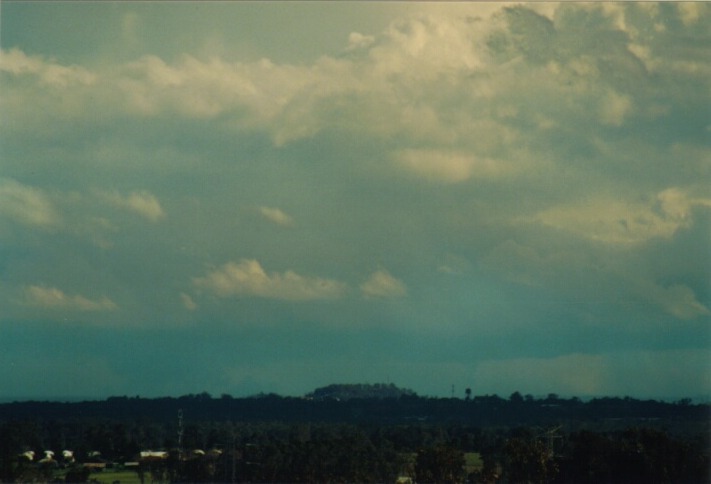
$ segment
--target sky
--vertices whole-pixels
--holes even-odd
[[[102,398],[110,396],[251,395],[262,392],[297,396],[331,383],[393,383],[428,396],[511,394],[677,398],[711,395],[711,3],[644,3],[162,2],[4,2],[0,20],[0,398]]]

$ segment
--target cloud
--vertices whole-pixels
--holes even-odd
[[[588,7],[561,5],[544,16],[533,12],[541,6],[506,8],[496,5],[485,9],[501,11],[484,21],[472,14],[482,7],[471,8],[434,9],[396,20],[377,36],[351,33],[343,56],[324,56],[309,65],[275,63],[265,58],[255,62],[229,62],[213,55],[207,61],[184,52],[171,62],[152,54],[94,73],[84,72],[82,77],[91,78],[90,94],[85,86],[76,85],[74,92],[78,104],[52,101],[50,112],[53,118],[66,114],[67,106],[74,106],[73,113],[112,115],[138,114],[143,117],[174,116],[185,119],[217,119],[232,130],[259,129],[269,133],[277,145],[318,134],[325,129],[356,131],[386,140],[397,134],[430,145],[417,149],[442,149],[442,144],[465,141],[477,148],[492,143],[491,139],[533,118],[554,120],[568,129],[588,136],[590,112],[596,111],[603,124],[616,126],[633,119],[638,107],[650,105],[669,84],[677,85],[679,72],[653,83],[644,78],[644,61],[658,64],[660,60],[687,68],[684,78],[701,79],[708,68],[693,60],[694,51],[664,51],[680,39],[659,40],[644,34],[654,25],[633,25],[630,18],[640,23],[640,16],[626,13],[639,7]],[[79,70],[14,49],[4,52],[5,73],[23,83],[9,86],[8,99],[19,95],[18,105],[33,113],[29,106],[48,99],[33,97],[31,72],[40,83],[39,73],[60,67],[70,73]],[[460,180],[476,173],[482,161],[464,161],[450,153],[444,170],[436,171],[428,164],[414,163],[429,176]],[[496,130],[481,131],[481,122],[492,119],[495,112],[511,106],[518,106],[517,123],[505,122]],[[699,24],[708,10],[691,7],[685,17]],[[463,156],[498,160],[503,158],[478,149]],[[127,25],[134,25],[135,13],[126,13]],[[632,51],[645,53],[643,63]]]
[[[538,288],[551,294],[552,301],[574,301],[579,309],[595,313],[601,325],[615,314],[638,313],[638,318],[624,318],[623,325],[629,328],[666,328],[668,324],[697,320],[709,315],[708,298],[708,239],[709,201],[700,189],[674,187],[630,201],[608,197],[560,205],[537,214],[525,224],[513,225],[508,239],[498,242],[480,261],[481,267],[517,284]]]
[[[0,54],[2,171],[9,179],[0,181],[0,280],[0,308],[27,321],[64,308],[102,305],[99,296],[77,296],[42,286],[32,297],[28,285],[44,280],[59,288],[107,287],[123,311],[73,315],[141,324],[209,322],[199,328],[217,331],[218,321],[304,321],[348,324],[358,320],[388,322],[424,345],[411,330],[442,334],[439,315],[452,322],[446,330],[471,336],[516,327],[508,344],[484,348],[493,356],[529,356],[533,343],[526,335],[549,335],[556,345],[537,345],[538,356],[558,349],[571,352],[606,342],[580,343],[591,327],[619,346],[686,345],[704,341],[709,310],[709,124],[707,111],[711,72],[707,59],[709,5],[667,7],[651,3],[588,4],[565,2],[506,7],[465,3],[392,5],[406,17],[369,24],[350,18],[340,30],[340,44],[318,45],[320,56],[282,54],[264,59],[280,41],[214,22],[217,10],[207,5],[200,22],[132,4],[100,19],[112,28],[93,30],[79,53],[61,30],[45,36],[21,36]],[[555,375],[567,366],[606,367],[596,355],[571,356],[554,361],[519,361]],[[264,9],[240,16],[238,3],[223,9],[243,19],[275,19]],[[580,390],[605,387],[591,370]],[[286,50],[293,53],[315,39],[309,32]],[[403,281],[384,270],[367,269],[374,261],[397,270]],[[321,301],[329,304],[274,304],[274,300]],[[191,42],[164,42],[177,32]],[[396,306],[372,302],[398,297]],[[43,3],[28,7],[46,17]],[[13,10],[18,26],[30,20]],[[431,370],[434,382],[447,370]],[[461,373],[471,377],[471,359]],[[388,336],[373,329],[371,340]],[[495,382],[498,367],[487,373]],[[210,39],[222,45],[211,51]]]
[[[107,201],[116,207],[130,210],[154,222],[164,217],[165,214],[159,202],[155,196],[146,191],[141,191],[137,192],[133,192],[126,196],[123,196],[116,192],[106,193],[102,195]]]
[[[391,275],[390,273],[384,270],[379,270],[371,274],[371,275],[365,282],[361,284],[360,288],[363,295],[368,298],[397,298],[404,297],[407,293],[407,288],[405,284]]]
[[[193,282],[197,287],[210,290],[220,297],[241,296],[253,296],[271,299],[298,301],[340,298],[346,289],[346,285],[335,280],[302,276],[292,271],[287,271],[283,273],[267,273],[257,260],[244,259],[239,262],[229,262],[204,277],[193,278]]]
[[[434,181],[449,183],[457,183],[465,181],[471,178],[485,178],[498,177],[512,172],[512,167],[500,161],[480,157],[471,153],[436,150],[427,150],[408,149],[397,152],[394,156],[396,164],[417,176]]]
[[[680,2],[676,4],[679,11],[680,17],[684,25],[687,26],[691,25],[697,22],[702,16],[702,7],[692,2]]]
[[[442,261],[437,267],[437,271],[442,273],[454,275],[462,275],[472,267],[470,261],[465,258],[455,254],[446,253]]]
[[[605,97],[600,108],[600,116],[603,123],[615,126],[620,126],[631,109],[631,102],[629,96],[621,95],[613,91],[609,91]]]
[[[61,309],[81,311],[112,311],[117,309],[117,305],[111,300],[105,296],[97,300],[92,300],[80,295],[68,295],[59,289],[51,287],[32,285],[25,288],[26,303],[33,306],[50,309]]]
[[[655,284],[651,284],[647,283],[642,285],[638,290],[644,293],[650,300],[660,307],[667,313],[679,319],[688,320],[711,314],[711,310],[699,301],[692,289],[682,284],[675,284],[665,287]]]
[[[264,218],[277,225],[288,227],[293,226],[294,223],[292,217],[291,217],[278,208],[274,208],[263,206],[259,208],[259,212]]]
[[[708,371],[708,352],[704,349],[685,349],[681,350],[636,351],[596,354],[573,353],[547,358],[535,357],[485,361],[477,365],[473,378],[482,387],[500,387],[504,380],[510,389],[539,395],[554,392],[563,395],[632,395],[665,398],[679,395],[678,391],[705,393],[711,389],[711,378]],[[684,361],[687,365],[679,365],[678,361]]]
[[[620,198],[604,197],[582,200],[576,203],[568,203],[547,209],[534,216],[533,220],[548,226],[564,230],[589,239],[612,244],[640,244],[654,238],[669,238],[678,230],[691,224],[691,209],[696,206],[711,206],[711,199],[700,197],[693,197],[683,189],[676,187],[671,187],[660,192],[653,198],[646,202],[630,201]]]
[[[557,305],[561,301],[573,301],[580,306],[593,303],[595,311],[602,309],[611,313],[623,313],[629,311],[631,306],[638,307],[637,311],[648,313],[647,317],[635,322],[630,320],[626,323],[632,327],[638,324],[649,327],[661,314],[671,316],[678,320],[692,320],[711,314],[708,307],[697,298],[697,292],[688,285],[680,282],[672,284],[664,283],[659,274],[666,274],[666,278],[694,281],[694,277],[686,271],[660,271],[654,268],[662,261],[648,262],[655,259],[653,253],[641,259],[628,245],[605,245],[573,239],[567,240],[562,236],[554,243],[540,244],[539,235],[520,236],[526,243],[509,239],[499,244],[481,259],[482,267],[520,285],[542,288],[553,293]],[[665,240],[663,252],[678,250],[673,239]],[[701,254],[691,253],[680,258],[697,257]],[[551,240],[556,234],[552,233],[542,240]],[[665,315],[661,321],[669,321]]]
[[[368,35],[364,35],[358,32],[350,32],[348,39],[348,45],[347,50],[351,50],[364,49],[372,45],[375,41],[375,37]]]
[[[20,183],[12,179],[0,178],[0,213],[25,225],[46,228],[56,227],[60,224],[61,218],[59,214],[44,191]]]
[[[308,67],[278,66],[266,59],[249,64],[229,63],[217,58],[204,62],[186,53],[178,62],[171,65],[155,55],[146,55],[121,67],[121,73],[115,81],[117,91],[125,102],[123,108],[129,112],[151,117],[172,114],[185,118],[210,119],[221,115],[226,117],[232,125],[241,127],[264,126],[283,113],[298,91],[312,83],[314,75]]]
[[[472,24],[455,17],[420,15],[407,20],[398,21],[378,37],[351,34],[351,48],[356,44],[361,55],[350,57],[322,57],[311,65],[275,64],[267,59],[246,63],[231,63],[214,56],[207,62],[185,53],[172,63],[150,54],[95,74],[90,90],[77,88],[73,91],[72,102],[59,103],[53,98],[44,100],[44,108],[51,101],[50,113],[67,116],[69,106],[73,115],[101,114],[105,120],[107,115],[138,115],[144,118],[174,116],[185,119],[214,119],[220,116],[231,129],[258,129],[268,131],[277,145],[315,135],[325,128],[356,129],[387,138],[395,131],[410,136],[450,140],[457,136],[468,136],[472,131],[458,119],[441,120],[430,105],[448,101],[437,94],[444,87],[448,92],[457,85],[441,86],[442,75],[458,79],[485,65],[486,49],[472,48],[485,43],[485,23]],[[17,100],[17,111],[42,113],[39,109],[27,109],[33,105],[31,92],[32,81],[42,82],[36,74],[54,64],[42,58],[36,58],[32,77],[17,85],[7,96]],[[21,71],[7,68],[11,78],[20,81]],[[27,123],[39,121],[35,116],[25,119]],[[484,84],[481,79],[476,79],[477,87]],[[15,58],[24,53],[11,51]]]
[[[198,305],[196,304],[191,296],[185,293],[180,293],[180,298],[182,303],[185,308],[191,311],[197,309]]]
[[[77,66],[64,66],[55,62],[46,60],[40,56],[29,56],[16,47],[9,50],[0,49],[0,72],[8,73],[18,77],[23,76],[36,76],[41,84],[55,88],[67,88],[77,86],[84,87],[92,84],[97,81],[97,76],[85,68]]]

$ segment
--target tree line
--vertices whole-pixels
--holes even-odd
[[[418,482],[590,482],[709,482],[709,406],[683,401],[670,403],[622,398],[603,398],[586,401],[552,395],[536,399],[515,393],[506,399],[494,395],[457,399],[419,397],[406,391],[398,397],[340,398],[330,391],[317,398],[295,398],[267,395],[238,399],[225,395],[215,399],[206,393],[175,398],[149,399],[117,396],[101,402],[22,402],[0,405],[0,482],[48,482],[58,477],[55,470],[19,459],[21,452],[72,449],[80,464],[93,459],[118,465],[136,459],[142,449],[167,450],[167,459],[141,460],[136,470],[143,478],[167,482],[395,482],[400,476]],[[69,482],[80,482],[90,475],[68,469],[60,475]],[[185,417],[181,426],[177,418],[179,409]]]
[[[554,423],[564,420],[577,421],[640,421],[669,420],[706,422],[711,408],[708,404],[694,404],[688,399],[671,402],[615,397],[604,397],[583,401],[576,397],[562,398],[553,393],[541,399],[515,392],[505,399],[497,395],[469,396],[465,399],[424,397],[406,391],[397,397],[361,397],[347,390],[348,398],[340,398],[335,391],[319,397],[285,397],[274,394],[262,394],[245,398],[234,398],[226,394],[216,398],[205,392],[177,397],[150,398],[118,396],[98,401],[70,402],[28,401],[0,404],[0,421],[29,419],[34,420],[65,420],[80,416],[84,418],[110,418],[118,420],[140,418],[162,423],[174,421],[179,409],[193,420],[236,421],[337,422],[393,424],[410,421],[457,422],[481,426],[502,425],[520,425]]]

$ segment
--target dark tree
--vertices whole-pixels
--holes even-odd
[[[503,467],[504,473],[510,482],[523,483],[546,483],[552,481],[558,472],[558,465],[549,444],[539,437],[533,435],[529,429],[518,429],[511,438],[509,438],[504,447],[505,463]]]
[[[415,473],[418,482],[454,483],[464,482],[464,467],[465,461],[463,452],[450,446],[441,445],[420,450],[417,455],[415,465]]]
[[[66,474],[64,481],[67,483],[85,483],[89,481],[90,474],[91,472],[89,468],[80,465],[72,467]]]
[[[520,392],[516,391],[510,395],[509,400],[511,403],[515,404],[519,404],[524,402],[524,399]]]

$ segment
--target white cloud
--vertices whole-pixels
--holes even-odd
[[[434,181],[449,183],[459,183],[474,178],[483,178],[498,177],[512,172],[513,168],[509,164],[499,161],[486,158],[482,158],[470,153],[435,150],[428,150],[406,149],[394,154],[395,163],[399,166],[419,177]]]
[[[546,57],[548,68],[532,68],[522,60],[530,51],[520,45],[524,36],[536,37],[535,29],[525,26],[544,18],[537,15],[490,15],[504,6],[498,5],[421,8],[419,13],[393,22],[385,31],[374,37],[351,32],[346,51],[356,49],[359,53],[340,57],[323,57],[309,65],[277,64],[266,59],[249,63],[229,62],[214,56],[205,61],[187,54],[170,63],[154,55],[145,55],[136,60],[95,74],[27,55],[16,49],[4,51],[6,72],[19,79],[24,72],[38,73],[61,68],[72,74],[63,74],[63,78],[92,79],[90,92],[77,85],[74,94],[79,105],[53,100],[47,115],[63,116],[71,105],[73,113],[132,114],[220,120],[233,129],[255,128],[267,131],[277,145],[314,135],[325,128],[364,132],[389,140],[395,133],[420,141],[443,143],[467,140],[478,149],[474,153],[449,153],[445,168],[436,169],[429,164],[414,162],[413,169],[425,176],[454,182],[481,173],[491,175],[487,160],[504,158],[479,149],[493,139],[511,148],[513,144],[501,134],[512,128],[504,123],[492,130],[481,131],[481,124],[504,104],[519,106],[519,118],[536,117],[568,128],[595,109],[601,122],[617,127],[636,113],[637,106],[647,106],[644,97],[652,93],[642,81],[635,92],[615,85],[615,76],[632,78],[634,65],[628,43],[649,64],[662,56],[646,37],[623,39],[602,57],[592,36],[608,34],[610,28],[626,29],[623,7],[587,8],[584,14],[595,18],[601,9],[611,20],[599,32],[593,29],[575,47],[558,45],[566,42],[571,29],[581,30],[570,15],[546,24],[552,29],[537,55]],[[8,97],[23,96],[15,103],[29,113],[34,113],[33,104],[38,102],[29,82],[10,86]],[[669,60],[685,65],[691,76],[701,76],[707,68],[682,57]],[[128,12],[123,27],[136,25],[135,15]],[[506,18],[515,17],[517,31]],[[542,6],[514,10],[531,12]],[[631,70],[610,73],[611,67]],[[544,9],[553,18],[552,5]],[[485,21],[476,16],[490,17]]]
[[[692,189],[685,190],[678,187],[671,187],[660,192],[657,196],[657,200],[660,204],[663,212],[666,216],[681,223],[683,222],[690,223],[691,212],[694,207],[711,207],[711,198],[707,198],[700,196],[694,196]]]
[[[391,275],[390,273],[384,270],[378,270],[370,275],[370,276],[360,287],[363,295],[368,298],[395,298],[404,297],[407,293],[407,288],[405,284]]]
[[[356,32],[350,32],[348,39],[348,45],[347,50],[363,49],[368,47],[375,42],[375,37],[368,35],[364,35],[360,33]]]
[[[9,50],[0,49],[0,72],[4,72],[19,76],[36,76],[41,84],[56,88],[66,88],[76,86],[87,86],[96,82],[97,76],[86,69],[78,66],[63,66],[55,62],[46,60],[38,56],[29,56],[17,48],[13,48]]]
[[[191,296],[185,293],[180,293],[180,298],[182,303],[185,308],[191,311],[197,309],[198,305],[196,304]]]
[[[22,184],[12,179],[0,178],[0,213],[25,225],[48,228],[59,226],[61,218],[48,197],[42,190]]]
[[[120,67],[121,71],[115,83],[127,102],[123,108],[148,117],[166,114],[176,114],[182,117],[204,119],[226,114],[231,123],[239,127],[263,126],[283,114],[283,110],[299,91],[314,81],[315,72],[307,67],[283,66],[275,65],[267,60],[247,64],[229,63],[217,58],[204,62],[186,54],[180,61],[171,65],[155,55],[146,55],[135,61]]]
[[[259,208],[259,212],[264,218],[277,225],[288,227],[293,226],[294,223],[292,217],[291,217],[278,208],[275,208],[263,206]]]
[[[702,15],[702,6],[694,2],[679,2],[675,4],[679,11],[680,18],[685,26],[688,26],[698,22]]]
[[[123,196],[116,192],[105,193],[102,195],[108,202],[117,207],[130,210],[154,222],[165,216],[164,212],[159,202],[155,196],[146,191],[141,191],[137,192],[133,192],[126,196]]]
[[[692,197],[680,188],[672,187],[661,192],[653,199],[646,202],[641,202],[601,196],[575,203],[566,204],[547,209],[534,216],[534,220],[548,226],[564,230],[586,238],[612,244],[635,244],[645,242],[653,238],[669,238],[680,228],[691,225],[690,213],[693,206],[711,206],[711,199]]]
[[[625,118],[631,110],[632,106],[631,100],[628,96],[622,95],[613,91],[609,91],[603,99],[600,109],[600,118],[603,123],[615,126],[621,126]]]
[[[339,298],[345,293],[346,285],[336,280],[302,276],[292,271],[287,271],[283,273],[267,273],[262,267],[258,261],[245,259],[238,262],[228,262],[218,269],[202,277],[194,278],[193,282],[198,287],[210,290],[220,297],[239,296],[249,296],[296,301]]]
[[[80,52],[66,47],[59,32],[39,44],[1,51],[1,169],[10,180],[0,181],[1,278],[0,312],[17,321],[76,311],[71,317],[151,325],[260,319],[266,336],[282,322],[354,324],[365,339],[358,320],[392,324],[387,336],[401,339],[400,329],[437,354],[437,341],[418,341],[422,334],[481,336],[479,347],[496,331],[522,330],[504,349],[492,349],[490,354],[519,356],[515,363],[486,363],[477,375],[499,389],[505,377],[522,385],[536,378],[539,392],[593,393],[607,389],[616,369],[628,367],[626,360],[609,363],[605,356],[573,354],[555,358],[524,358],[605,346],[693,345],[702,340],[711,305],[708,298],[709,124],[705,109],[711,89],[711,66],[706,60],[709,6],[665,7],[655,4],[525,4],[504,12],[500,3],[452,3],[398,5],[399,13],[417,13],[383,28],[354,19],[341,32],[342,50],[324,44],[321,58],[300,53],[298,63],[289,64],[290,52],[317,39],[309,33],[273,60],[259,59],[265,45],[281,45],[267,34],[255,40],[242,32],[243,46],[206,12],[190,33],[170,14],[160,25],[145,9],[130,5],[110,15],[113,35]],[[396,345],[388,357],[412,372],[411,352]],[[122,309],[110,313],[111,300],[81,287],[107,287]],[[557,344],[532,348],[531,334],[548,334]],[[647,382],[670,358],[629,379]],[[463,380],[474,377],[471,358],[460,369]],[[177,30],[191,42],[161,42]],[[398,277],[371,265],[374,260],[397,272]],[[448,371],[443,367],[428,374],[434,382]],[[442,331],[435,313],[454,323]],[[63,61],[31,53],[61,53]],[[356,367],[345,363],[329,375]],[[497,330],[485,322],[498,321],[505,326]],[[254,19],[274,15],[254,11]],[[240,261],[234,253],[257,258]],[[91,185],[109,193],[89,192]],[[95,57],[98,51],[119,55]],[[275,301],[318,301],[300,304]]]
[[[25,288],[25,298],[28,305],[50,309],[60,309],[84,311],[111,311],[117,309],[117,305],[111,300],[105,296],[97,300],[89,299],[81,295],[68,295],[59,289],[51,287],[32,285]]]
[[[129,157],[116,155],[126,143],[104,128],[139,116],[146,129],[171,117],[181,127],[199,119],[216,137],[238,130],[240,136],[268,135],[277,146],[317,134],[362,140],[364,147],[376,146],[387,159],[357,152],[346,158],[378,173],[397,171],[421,179],[458,186],[427,187],[428,196],[444,197],[447,190],[460,192],[462,203],[475,209],[448,207],[448,213],[423,213],[434,220],[463,220],[457,230],[475,242],[480,240],[474,230],[494,234],[489,228],[509,224],[514,210],[528,230],[531,225],[556,229],[558,234],[632,250],[659,237],[667,239],[693,223],[694,208],[710,202],[681,187],[654,193],[637,186],[636,172],[657,188],[663,183],[684,184],[685,175],[703,179],[708,173],[704,148],[679,152],[649,143],[648,134],[634,132],[634,117],[657,110],[646,122],[675,123],[674,101],[683,97],[690,107],[694,97],[708,98],[708,81],[697,51],[655,30],[653,15],[626,15],[627,6],[527,5],[503,12],[500,5],[437,5],[417,5],[414,15],[393,21],[384,31],[374,35],[350,34],[341,56],[324,56],[312,63],[291,64],[264,59],[254,62],[230,62],[217,55],[160,57],[149,52],[129,63],[94,65],[93,71],[14,50],[2,50],[3,102],[14,106],[11,129],[40,134],[74,125],[55,121],[72,115],[108,123],[98,127],[108,154],[99,165],[110,174],[121,158],[148,160],[166,166],[161,137],[152,135],[150,153],[136,146]],[[503,257],[502,267],[518,282],[554,281],[556,271],[564,271],[563,258],[508,233],[493,243],[492,258]],[[25,224],[48,227],[59,218],[44,191],[0,183],[0,213]],[[104,194],[104,200],[155,222],[166,215],[157,197],[147,192]],[[113,229],[107,216],[76,204],[63,212],[66,225],[81,225],[103,246],[110,246],[103,233]],[[279,226],[294,225],[294,218],[279,207],[255,206],[260,216]],[[120,19],[125,34],[135,40],[148,33],[144,21],[130,12]],[[629,143],[608,137],[608,126],[630,125]],[[691,29],[697,27],[708,10],[694,7],[683,13]],[[633,75],[640,61],[657,67],[654,81]],[[678,179],[660,182],[678,167]],[[498,185],[467,183],[480,180],[496,180]],[[526,259],[525,271],[510,261]],[[458,271],[454,265],[442,264],[443,271]],[[658,140],[662,144],[669,142],[660,128]],[[278,272],[263,279],[287,278]],[[475,228],[487,216],[487,227]],[[233,242],[224,228],[225,244]],[[703,146],[692,138],[688,146]],[[384,161],[387,169],[372,168]],[[522,243],[504,242],[509,236]],[[203,156],[196,146],[194,159]]]
[[[461,123],[442,122],[435,117],[423,128],[423,117],[434,110],[420,100],[431,99],[436,103],[442,88],[447,92],[457,85],[457,78],[485,65],[486,22],[471,23],[462,18],[437,15],[418,15],[395,23],[378,37],[351,34],[350,43],[366,54],[352,58],[323,57],[310,66],[277,64],[266,59],[249,63],[229,63],[215,57],[203,61],[186,54],[171,64],[154,55],[144,55],[135,61],[120,65],[92,77],[92,92],[76,89],[71,102],[58,103],[52,98],[50,112],[65,116],[70,105],[75,116],[97,111],[105,117],[107,113],[149,116],[177,115],[181,117],[206,119],[221,116],[227,125],[236,129],[257,127],[269,131],[275,143],[281,145],[295,139],[312,136],[325,127],[332,126],[364,130],[386,137],[394,130],[413,136],[452,137],[451,128]],[[58,65],[40,58],[30,58],[19,50],[5,52],[11,59],[6,70],[19,80],[22,72],[39,73]],[[25,82],[16,86],[17,104],[27,111],[35,102]],[[453,77],[452,85],[441,86],[442,75]],[[135,17],[128,13],[128,25],[135,25]],[[479,79],[475,83],[478,87],[483,82]]]

